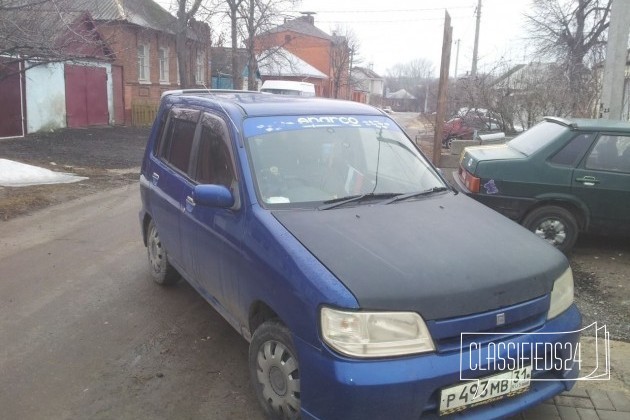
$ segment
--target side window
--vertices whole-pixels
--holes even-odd
[[[165,112],[161,114],[160,119],[157,136],[155,142],[153,146],[153,155],[158,156],[161,146],[163,141],[166,124],[168,113]]]
[[[595,146],[588,157],[585,165],[587,169],[593,169],[620,172],[630,172],[630,137],[626,136],[604,135],[599,137]]]
[[[572,139],[549,160],[551,163],[559,165],[573,166],[577,164],[578,162],[584,155],[592,143],[594,134],[590,133],[577,134],[573,139]]]
[[[206,114],[203,118],[201,129],[200,140],[197,158],[196,174],[195,179],[202,184],[212,184],[223,185],[230,189],[235,179],[236,179],[229,148],[229,142],[228,133],[224,123],[221,119]]]
[[[167,131],[160,149],[160,157],[182,172],[187,173],[189,168],[190,158],[199,112],[192,110],[172,110],[171,117],[168,123]]]

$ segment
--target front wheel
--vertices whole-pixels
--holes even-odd
[[[290,332],[286,326],[276,320],[264,322],[255,332],[250,343],[249,356],[249,366],[251,379],[257,397],[268,418],[276,420],[293,419],[300,419],[300,373],[298,360]]]
[[[525,227],[561,251],[566,253],[570,251],[574,245],[577,239],[579,228],[575,216],[565,208],[557,206],[544,206],[534,210],[525,217],[523,224]]]

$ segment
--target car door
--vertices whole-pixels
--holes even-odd
[[[589,231],[608,233],[623,232],[630,233],[630,136],[624,135],[601,133],[586,157],[574,171],[572,183],[573,194],[583,201],[588,207],[590,211],[590,224]]]
[[[189,271],[182,249],[180,233],[180,219],[182,211],[186,188],[191,182],[188,175],[192,147],[200,112],[195,110],[174,108],[170,111],[165,131],[156,151],[151,157],[149,170],[152,195],[151,206],[152,216],[156,224],[162,242],[167,252],[170,261],[184,274]]]
[[[182,220],[182,241],[191,246],[184,245],[184,250],[193,258],[194,275],[200,287],[201,293],[209,300],[227,310],[228,316],[237,314],[238,302],[238,271],[244,262],[241,253],[241,241],[243,229],[243,213],[240,208],[240,195],[232,144],[226,123],[220,116],[205,112],[201,118],[199,134],[195,149],[193,176],[196,184],[207,184],[222,185],[230,189],[235,198],[235,205],[231,208],[217,208],[200,205],[194,202],[193,187],[186,189],[186,204]]]

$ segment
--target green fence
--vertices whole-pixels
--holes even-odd
[[[131,105],[132,117],[132,126],[150,126],[153,122],[156,116],[158,108],[158,104],[144,103],[135,103]]]

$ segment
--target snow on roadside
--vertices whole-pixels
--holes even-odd
[[[74,175],[70,173],[56,172],[47,169],[21,163],[5,159],[0,159],[0,186],[11,187],[17,187],[46,184],[69,183],[78,182],[89,178]]]

